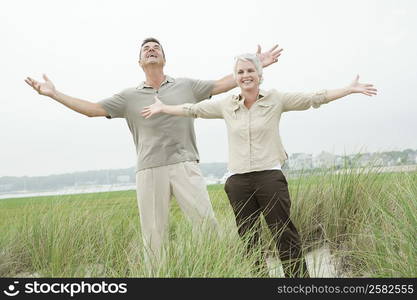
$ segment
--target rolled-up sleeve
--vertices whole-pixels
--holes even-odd
[[[310,107],[317,108],[324,104],[328,103],[329,101],[327,98],[327,90],[322,90],[317,92],[311,93],[282,93],[283,105],[283,111],[287,111],[306,110],[310,108]]]
[[[222,104],[221,101],[217,100],[205,100],[195,104],[189,103],[183,105],[184,114],[187,116],[196,118],[215,119],[219,119],[223,118],[222,108]]]

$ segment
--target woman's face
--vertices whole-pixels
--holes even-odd
[[[259,87],[260,77],[253,63],[249,61],[244,61],[240,60],[237,62],[236,69],[236,81],[238,86],[243,90],[248,90],[252,89],[257,88]]]

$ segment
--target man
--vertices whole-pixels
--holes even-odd
[[[43,75],[45,82],[40,82],[28,77],[25,81],[39,93],[55,100],[75,111],[90,117],[125,118],[135,141],[137,156],[136,174],[137,192],[137,198],[140,216],[142,236],[148,251],[155,257],[159,257],[167,230],[169,210],[169,203],[171,195],[175,196],[184,214],[195,224],[201,224],[205,222],[217,229],[217,224],[202,174],[198,166],[199,157],[197,149],[193,124],[193,119],[164,115],[156,116],[147,120],[140,115],[143,108],[153,103],[156,95],[167,104],[182,104],[188,102],[198,102],[236,87],[236,83],[232,74],[215,81],[206,81],[183,78],[173,78],[164,74],[163,69],[166,63],[164,50],[158,40],[154,38],[147,38],[142,42],[139,58],[139,63],[145,74],[146,80],[135,87],[126,89],[110,98],[94,103],[66,95],[57,90],[47,76]],[[276,46],[262,54],[259,46],[257,53],[260,57],[264,67],[276,62],[282,50]]]

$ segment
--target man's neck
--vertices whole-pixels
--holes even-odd
[[[150,86],[155,89],[158,90],[162,83],[165,79],[165,76],[162,68],[154,68],[150,67],[145,69],[144,70],[146,78],[146,82],[145,80],[146,85]]]

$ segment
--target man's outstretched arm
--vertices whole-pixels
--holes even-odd
[[[107,116],[107,113],[100,103],[95,103],[80,99],[69,96],[57,91],[54,85],[50,80],[44,73],[43,78],[46,82],[39,82],[29,77],[25,78],[25,82],[29,85],[41,95],[47,96],[51,98],[73,110],[86,116],[91,117]]]
[[[259,57],[261,61],[263,68],[264,68],[278,61],[278,58],[283,50],[282,48],[278,48],[278,45],[276,45],[267,52],[261,53],[261,48],[258,44],[258,48],[256,53]],[[235,80],[233,74],[224,77],[216,81],[213,90],[212,95],[215,95],[226,92],[236,87],[237,85]]]

